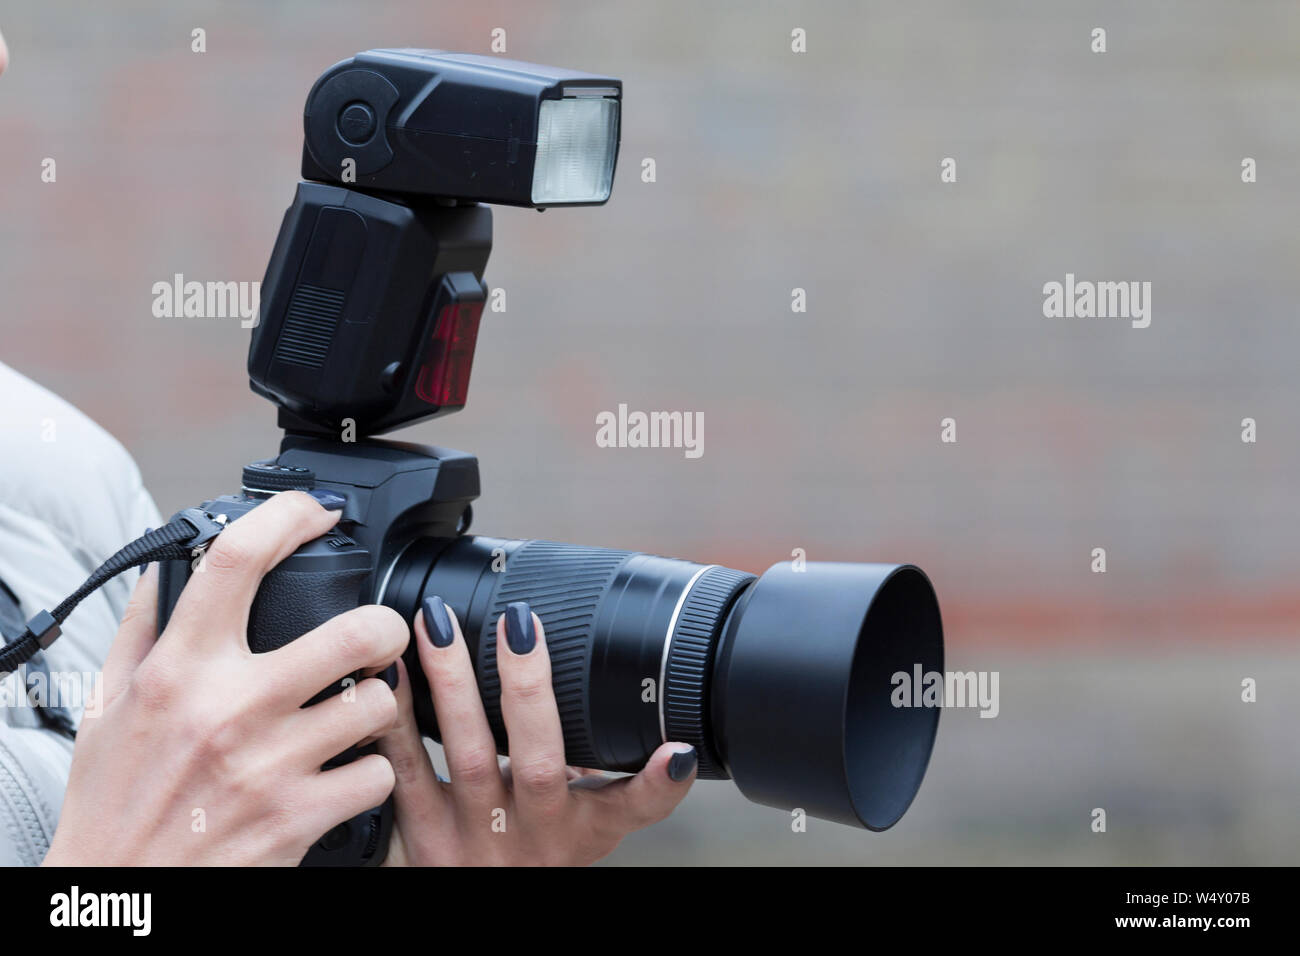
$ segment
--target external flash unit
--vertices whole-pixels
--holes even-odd
[[[331,67],[312,86],[304,111],[303,179],[281,227],[262,288],[260,321],[253,334],[249,357],[251,387],[279,405],[280,427],[308,433],[373,435],[464,407],[485,292],[482,280],[493,240],[490,203],[537,207],[599,205],[609,200],[619,144],[621,80],[490,57],[412,49],[377,49],[358,54]]]

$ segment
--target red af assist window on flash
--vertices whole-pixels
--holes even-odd
[[[430,404],[438,406],[465,405],[483,302],[476,301],[460,304],[449,304],[440,311],[424,363],[418,373],[415,389],[417,397]]]

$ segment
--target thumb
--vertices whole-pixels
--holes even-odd
[[[100,698],[93,713],[97,713],[112,702],[130,682],[136,670],[154,645],[157,637],[158,565],[155,561],[141,575],[123,615],[115,638],[106,656],[98,691]]]
[[[666,818],[684,798],[695,778],[699,758],[694,747],[683,743],[670,742],[661,745],[651,756],[644,768],[634,776],[614,781],[598,789],[574,789],[575,794],[581,800],[596,804],[606,823],[625,832],[649,826]]]

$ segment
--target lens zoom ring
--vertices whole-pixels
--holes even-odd
[[[727,611],[737,595],[755,576],[721,567],[712,567],[704,572],[695,583],[682,606],[670,644],[663,691],[665,730],[668,740],[685,742],[695,746],[699,759],[698,777],[704,779],[726,779],[727,775],[711,745],[708,724],[708,690],[716,641]]]
[[[480,638],[480,687],[487,715],[499,745],[504,748],[507,740],[500,705],[500,681],[497,667],[496,622],[509,603],[524,599],[543,622],[566,749],[566,764],[591,768],[598,765],[588,718],[587,693],[594,616],[617,571],[632,552],[581,547],[546,541],[530,541],[509,557]]]

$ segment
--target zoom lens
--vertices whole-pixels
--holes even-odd
[[[694,744],[701,778],[732,779],[752,801],[872,829],[888,828],[903,814],[920,785],[937,730],[938,709],[892,706],[893,674],[942,670],[942,632],[937,599],[925,574],[913,566],[821,563],[777,564],[760,577],[726,568],[639,553],[542,541],[465,536],[454,539],[417,539],[396,560],[380,599],[411,621],[425,595],[437,594],[455,611],[462,625],[498,750],[507,751],[496,663],[496,620],[510,602],[527,601],[545,628],[569,765],[634,772],[665,739]],[[440,739],[427,686],[413,646],[406,656],[420,728],[426,735]]]

